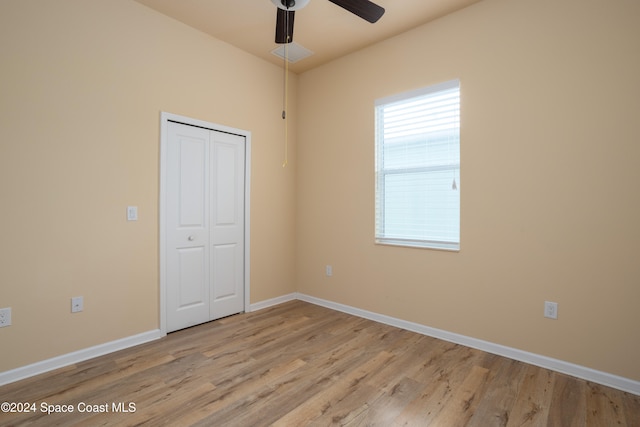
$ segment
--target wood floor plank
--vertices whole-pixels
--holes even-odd
[[[622,399],[625,412],[625,419],[628,426],[640,426],[640,396],[627,393],[622,393]]]
[[[380,352],[360,366],[335,382],[332,387],[326,388],[275,422],[273,426],[280,426],[284,427],[298,425],[304,425],[317,418],[324,417],[327,413],[334,415],[333,407],[348,395],[355,392],[361,382],[378,369],[388,363],[390,359],[394,357],[391,353],[385,352]]]
[[[282,383],[282,378],[299,369],[307,363],[299,359],[292,361],[288,361],[278,366],[258,371],[253,379],[237,383],[228,388],[219,388],[208,395],[206,399],[207,405],[199,405],[197,410],[188,409],[182,413],[175,413],[170,420],[187,425],[192,425],[213,415],[216,422],[222,425],[228,425],[247,409],[247,402],[257,403],[262,397],[267,396],[261,391],[271,388],[276,388],[278,383]],[[230,419],[225,422],[224,416],[225,410],[227,414],[231,412]]]
[[[164,426],[313,426],[342,425],[352,427],[375,426],[627,426],[640,427],[640,397],[505,358],[378,323],[300,301],[292,301],[255,312],[233,316],[173,333],[164,338],[0,387],[0,401],[73,405],[74,413],[0,413],[0,426]],[[109,407],[109,412],[96,413],[78,410],[80,404]],[[129,403],[133,403],[135,411],[123,412]]]
[[[400,378],[396,377],[397,381],[391,389],[386,389],[382,395],[377,399],[373,403],[367,410],[360,413],[356,416],[344,423],[345,426],[354,427],[387,427],[392,425],[399,416],[408,401],[412,401],[419,396],[424,386],[416,381],[406,377]],[[403,370],[395,366],[399,371]]]
[[[526,371],[526,365],[520,362],[496,356],[492,358],[494,361],[489,368],[489,373],[488,380],[487,389],[468,423],[468,427],[488,427],[492,426],[501,427],[507,427],[515,401]]]
[[[447,405],[436,416],[433,422],[434,425],[459,426],[466,425],[473,415],[475,409],[478,405],[482,394],[481,390],[489,373],[488,369],[478,366],[473,366],[461,386],[457,388]]]
[[[586,382],[561,374],[555,374],[555,379],[553,392],[547,425],[554,427],[577,427],[586,425]]]
[[[586,415],[586,425],[592,427],[604,427],[622,425],[626,424],[624,407],[624,403],[621,397],[622,392],[605,387],[593,383],[587,382],[587,387],[586,404],[588,409]]]
[[[417,422],[431,423],[448,404],[454,393],[463,382],[472,368],[480,362],[485,354],[476,350],[462,346],[431,339],[432,343],[417,371],[410,377],[425,385],[422,391],[418,397],[408,403],[396,420],[394,420],[394,425],[402,426],[413,425]]]
[[[527,365],[525,371],[524,377],[515,398],[515,402],[506,427],[539,427],[546,426],[550,407],[555,377],[555,373],[531,365]]]
[[[378,388],[382,391],[394,395],[394,389],[403,381],[408,377],[414,376],[421,367],[421,362],[424,360],[425,354],[429,354],[431,340],[430,338],[414,334],[410,334],[407,340],[398,341],[394,342],[393,346],[389,347],[388,351],[396,356],[393,363],[388,364],[369,378],[368,383]]]
[[[269,410],[264,413],[259,413],[259,420],[255,417],[256,412],[244,411],[244,417],[247,421],[246,425],[270,425],[284,415],[298,407],[327,388],[332,387],[337,380],[345,377],[347,373],[357,368],[369,358],[368,354],[361,351],[358,344],[365,342],[364,336],[359,336],[354,339],[348,340],[341,339],[338,345],[325,348],[317,348],[315,352],[310,353],[304,352],[305,358],[307,363],[301,372],[296,372],[297,376],[286,380],[283,384],[278,384],[260,394],[261,407]],[[221,417],[217,414],[211,421],[221,421]],[[252,404],[251,398],[248,402],[243,402],[244,406]],[[315,379],[312,381],[304,381],[311,376]],[[334,348],[328,353],[327,348]]]

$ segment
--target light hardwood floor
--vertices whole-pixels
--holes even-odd
[[[109,425],[283,426],[332,425],[357,426],[640,426],[640,397],[498,356],[435,339],[299,301],[293,301],[256,312],[238,315],[170,334],[165,338],[1,387],[0,402],[36,403],[36,413],[0,413],[0,425],[84,425],[88,426]],[[40,411],[44,405],[71,405],[75,412],[46,414]],[[85,405],[110,412],[99,413],[79,412]],[[124,408],[130,412],[115,412]]]

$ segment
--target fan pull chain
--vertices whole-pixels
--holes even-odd
[[[288,42],[284,47],[285,55],[285,61],[284,92],[282,119],[284,120],[284,129],[285,133],[284,142],[284,161],[282,165],[283,168],[287,166],[288,162],[288,123],[287,118],[288,96],[288,73],[289,75],[288,66]]]
[[[291,36],[287,33],[288,25],[289,14],[286,14],[285,24],[286,42],[284,48],[284,76],[283,101],[283,105],[282,118],[284,122],[284,160],[282,166],[284,168],[288,165],[288,123],[287,119],[288,97],[288,84],[289,72],[288,49]]]

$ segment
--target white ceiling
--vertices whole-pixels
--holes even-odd
[[[312,51],[313,55],[289,66],[291,71],[300,73],[344,55],[393,36],[470,5],[481,0],[373,0],[387,10],[384,15],[376,24],[371,24],[326,0],[311,0],[307,6],[296,12],[293,38],[295,42]],[[270,52],[280,45],[274,43],[276,15],[276,6],[269,0],[135,0],[138,2],[243,50],[275,64],[282,65],[284,61]]]

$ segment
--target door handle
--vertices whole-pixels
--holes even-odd
[[[188,235],[188,240],[191,241],[195,240],[195,236],[191,235],[189,237]]]

